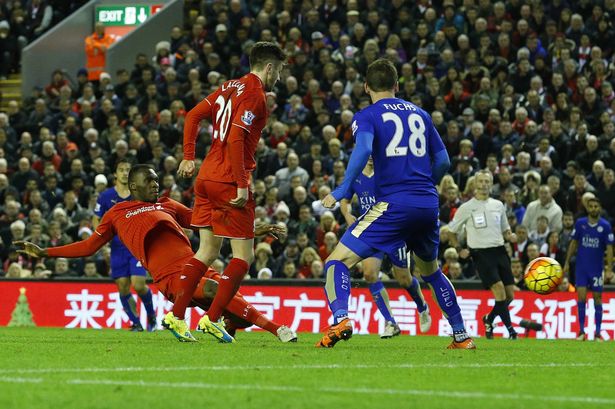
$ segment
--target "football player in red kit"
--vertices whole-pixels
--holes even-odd
[[[228,338],[218,321],[227,304],[232,300],[254,257],[254,223],[255,201],[249,190],[252,172],[255,168],[255,150],[268,116],[265,93],[271,90],[279,79],[286,58],[284,52],[278,45],[268,42],[256,42],[250,52],[250,72],[241,78],[227,81],[190,111],[186,117],[184,129],[184,157],[178,168],[178,176],[189,178],[195,174],[195,145],[201,120],[208,120],[213,126],[211,148],[199,170],[194,186],[195,198],[192,226],[200,231],[200,246],[190,263],[196,270],[206,270],[219,255],[223,238],[230,238],[233,257],[222,275],[216,295],[206,315],[201,318],[197,327],[223,341]]]
[[[190,243],[182,228],[190,228],[192,211],[180,203],[168,198],[158,199],[159,189],[159,178],[150,165],[136,165],[131,168],[128,181],[132,200],[119,203],[111,208],[103,217],[95,232],[88,239],[68,245],[43,249],[30,242],[18,241],[14,243],[24,253],[34,257],[85,257],[93,254],[117,235],[131,252],[151,274],[157,287],[174,305],[172,310],[163,318],[162,325],[173,333],[181,341],[195,341],[184,320],[185,311],[188,306],[208,307],[215,295],[219,274],[213,269],[194,270],[186,266],[194,258]],[[286,326],[282,326],[270,321],[243,299],[240,294],[236,294],[226,306],[225,312],[237,328],[245,327],[242,322],[247,321],[271,332],[285,342],[296,340],[296,334]],[[283,234],[279,227],[271,225],[258,228],[258,234]],[[235,341],[232,337],[227,342]]]

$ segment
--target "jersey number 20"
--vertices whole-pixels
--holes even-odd
[[[214,130],[213,137],[215,139],[219,137],[222,143],[226,137],[229,127],[231,116],[231,110],[232,106],[231,99],[229,99],[226,102],[224,98],[221,94],[215,101],[215,103],[218,107],[216,114],[215,122],[217,125],[218,130]]]
[[[395,131],[392,139],[386,147],[386,157],[406,156],[409,148],[412,153],[415,157],[423,157],[426,153],[426,149],[425,124],[422,117],[415,113],[409,115],[407,121],[410,132],[408,147],[403,146],[399,146],[404,135],[404,125],[401,119],[397,114],[390,112],[382,113],[382,118],[383,122],[392,121],[395,126]]]

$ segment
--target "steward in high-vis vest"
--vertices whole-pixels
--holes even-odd
[[[96,23],[94,33],[90,36],[86,37],[85,42],[86,63],[86,67],[88,71],[88,79],[91,81],[98,81],[101,73],[105,70],[106,53],[107,49],[113,44],[115,38],[105,34],[105,26],[101,23]]]

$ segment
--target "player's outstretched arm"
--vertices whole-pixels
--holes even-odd
[[[364,168],[372,152],[372,148],[374,137],[374,133],[362,131],[357,133],[355,147],[350,157],[343,183],[330,194],[325,197],[322,201],[323,206],[330,209],[334,207],[336,202],[347,196],[353,182]]]
[[[13,244],[18,248],[17,252],[23,254],[27,255],[31,257],[38,258],[47,257],[47,250],[42,248],[35,244],[31,242],[25,241],[14,241]]]
[[[110,230],[106,230],[104,235],[100,235],[96,230],[88,239],[62,246],[43,249],[32,243],[24,241],[15,241],[13,244],[19,248],[19,252],[35,257],[63,257],[74,258],[91,256],[92,255],[113,238],[114,233]]]

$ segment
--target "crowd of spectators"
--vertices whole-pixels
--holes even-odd
[[[267,93],[270,118],[257,147],[257,168],[253,176],[257,221],[287,224],[290,235],[282,240],[262,239],[256,245],[256,260],[249,273],[254,278],[322,278],[323,262],[348,227],[338,208],[329,212],[318,201],[342,182],[353,143],[351,129],[352,115],[370,103],[363,89],[363,75],[369,63],[382,56],[394,62],[399,70],[399,95],[429,111],[451,157],[452,168],[437,188],[441,198],[441,224],[449,223],[459,205],[472,196],[474,172],[487,167],[495,178],[492,195],[505,203],[509,221],[519,240],[508,247],[518,280],[526,263],[541,254],[563,261],[575,219],[585,214],[584,201],[593,194],[601,199],[607,220],[615,219],[615,68],[613,52],[615,0],[580,1],[399,0],[249,1],[186,1],[186,26],[172,28],[169,40],[157,44],[154,58],[136,54],[134,69],[102,74],[99,83],[89,83],[84,69],[79,71],[73,84],[57,69],[47,87],[35,90],[21,104],[11,102],[7,114],[0,114],[0,230],[3,271],[11,276],[11,267],[53,276],[108,274],[108,250],[85,264],[72,261],[61,271],[48,260],[39,264],[16,253],[10,241],[24,238],[51,247],[92,235],[90,220],[98,192],[112,185],[114,164],[124,157],[153,165],[160,174],[162,194],[191,205],[191,181],[177,178],[175,172],[182,155],[182,129],[185,113],[227,79],[240,77],[249,71],[247,55],[255,41],[278,41],[290,58],[275,92]],[[444,272],[455,281],[476,277],[467,248],[449,246],[447,234],[443,234],[440,257]],[[197,145],[197,157],[205,157],[210,141],[211,125],[203,123]],[[231,249],[223,246],[222,266]]]
[[[0,0],[0,81],[8,78],[9,74],[19,72],[21,51],[24,47],[41,36],[54,25],[88,1],[86,0]]]

